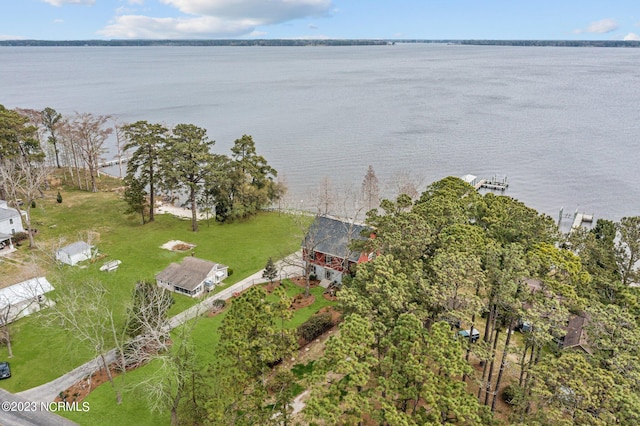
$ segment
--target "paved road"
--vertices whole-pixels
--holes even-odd
[[[77,426],[77,424],[54,413],[59,412],[65,409],[80,411],[84,409],[82,405],[74,406],[59,406],[55,404],[42,404],[10,393],[0,388],[0,425],[5,426]]]
[[[38,402],[52,402],[57,395],[102,367],[102,360],[98,357],[52,381],[17,394],[29,401]],[[210,309],[214,300],[219,299],[227,300],[232,297],[234,293],[240,292],[256,284],[267,282],[262,277],[263,269],[199,303],[169,319],[169,328],[173,329],[187,321],[194,318]],[[282,278],[301,275],[301,268],[293,265],[293,261],[280,261],[275,264]],[[113,363],[116,359],[115,349],[107,353],[107,363]],[[299,252],[291,255],[287,258],[294,259],[300,256]],[[1,421],[0,425],[5,425]]]

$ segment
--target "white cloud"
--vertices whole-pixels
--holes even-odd
[[[128,0],[127,3],[133,5],[144,5],[144,0]]]
[[[332,6],[332,0],[164,0],[160,1],[174,7],[189,17],[156,17],[128,14],[120,8],[113,21],[97,33],[112,38],[205,38],[246,36],[255,32],[257,26],[284,23],[288,21],[312,16],[316,17],[328,14]],[[128,0],[132,3],[141,0]]]
[[[318,26],[317,26],[313,24],[309,24],[308,27],[310,29],[314,30],[318,29]]]
[[[43,0],[44,2],[54,6],[62,6],[66,4],[80,4],[91,5],[95,4],[95,0]]]
[[[123,15],[115,18],[115,22],[107,26],[98,33],[108,37],[117,38],[155,39],[166,38],[173,39],[196,38],[208,38],[225,36],[238,36],[251,32],[257,24],[255,21],[247,20],[230,21],[212,17],[180,18],[156,18],[138,15]]]
[[[212,16],[233,20],[242,19],[254,19],[264,24],[277,23],[310,16],[321,16],[326,14],[332,6],[331,0],[273,0],[269,1],[261,0],[160,0],[164,3],[172,5],[185,14]]]
[[[633,33],[628,33],[623,39],[623,40],[628,41],[640,41],[640,35]]]
[[[574,30],[574,33],[593,33],[602,34],[609,33],[618,29],[618,23],[613,19],[608,18],[593,22],[589,26],[584,29],[580,29]]]
[[[55,24],[60,24],[64,23],[64,20],[62,19],[54,19],[52,22]]]

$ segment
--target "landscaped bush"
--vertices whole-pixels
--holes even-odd
[[[317,338],[333,326],[331,314],[327,313],[322,313],[311,317],[297,328],[297,335],[306,341],[309,342]]]
[[[217,299],[212,302],[211,312],[218,312],[225,308],[226,304],[226,301],[222,299]]]
[[[13,234],[12,238],[15,243],[18,243],[27,239],[28,239],[28,234],[25,232],[18,232],[14,234]]]
[[[234,270],[232,268],[228,268],[227,273],[228,277],[229,277],[233,274]]]

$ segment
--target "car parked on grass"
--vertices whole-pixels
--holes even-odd
[[[480,333],[478,329],[473,328],[473,330],[461,330],[457,333],[464,338],[470,338],[471,343],[475,343],[480,337]]]
[[[0,362],[0,379],[5,379],[11,377],[11,373],[10,366],[8,362]]]

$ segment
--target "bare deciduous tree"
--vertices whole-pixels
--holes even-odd
[[[130,338],[126,345],[123,359],[127,366],[137,366],[147,362],[169,349],[170,343],[170,328],[167,315],[168,310],[175,303],[172,294],[150,282],[141,281],[136,284],[133,295],[132,305],[127,309],[128,317],[126,332]]]
[[[327,215],[332,213],[334,208],[335,202],[335,188],[333,182],[326,175],[319,184],[318,189],[315,194],[316,206],[315,204],[317,214],[322,215]]]
[[[201,369],[197,359],[197,354],[190,337],[195,321],[191,321],[188,325],[182,326],[179,330],[180,336],[174,341],[178,342],[169,350],[155,357],[155,364],[156,368],[144,381],[139,384],[144,390],[149,405],[152,411],[161,412],[168,409],[171,414],[171,426],[178,425],[178,408],[185,399],[191,398],[195,400],[196,396],[196,381]]]
[[[409,196],[413,200],[417,199],[425,185],[425,179],[424,177],[405,170],[401,170],[394,173],[391,179],[386,192],[389,195],[385,198],[391,199],[395,199],[404,194]]]
[[[26,210],[26,215],[20,214],[29,238],[29,244],[32,249],[35,245],[31,220],[31,212],[32,204],[36,198],[41,196],[49,175],[49,169],[41,162],[29,159],[24,156],[19,156],[12,158],[6,158],[0,161],[0,180],[5,191],[8,200],[18,209],[21,199]]]
[[[48,326],[56,328],[61,328],[71,333],[73,337],[88,347],[94,350],[106,373],[109,381],[116,395],[116,400],[119,405],[122,400],[121,388],[115,382],[109,365],[115,360],[115,353],[123,353],[124,330],[116,324],[111,304],[108,300],[108,291],[101,283],[88,281],[77,286],[71,285],[59,290],[56,304],[46,311],[44,315]],[[115,352],[109,349],[113,347],[117,348]]]
[[[380,202],[379,195],[379,184],[378,179],[372,166],[370,164],[366,173],[362,183],[362,194],[367,211],[371,210],[378,207]]]
[[[109,135],[113,132],[113,128],[105,128],[104,126],[111,116],[95,116],[89,113],[77,113],[71,124],[73,131],[76,136],[77,146],[83,161],[88,171],[91,182],[91,192],[97,192],[97,173],[101,156],[105,151],[103,146]]]

